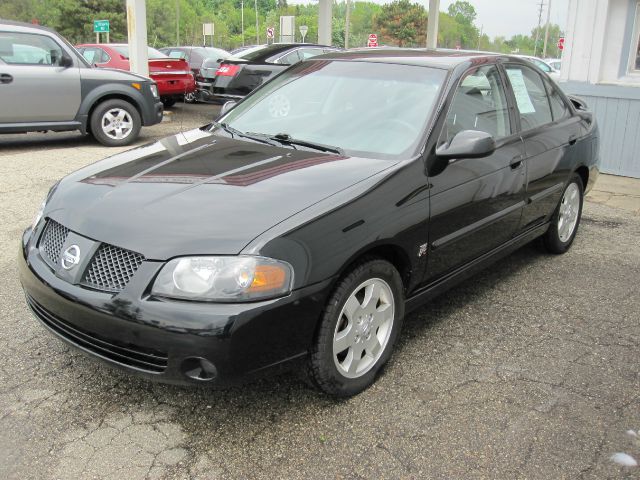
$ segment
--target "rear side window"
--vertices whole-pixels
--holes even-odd
[[[318,48],[302,48],[300,49],[299,50],[299,54],[302,59],[303,60],[307,60],[305,59],[311,58],[324,53],[322,49]]]
[[[464,130],[476,130],[490,133],[495,139],[511,135],[508,107],[503,84],[496,65],[487,65],[469,71],[463,78],[456,90],[447,118],[445,128],[440,138],[440,143],[449,142],[458,133]]]
[[[291,65],[299,62],[301,59],[297,50],[295,50],[291,52],[280,58],[278,61],[279,64],[286,64]]]
[[[545,84],[547,91],[549,95],[549,99],[552,112],[553,120],[556,121],[569,117],[572,114],[568,106],[557,91],[557,90],[549,81],[545,80]]]
[[[182,59],[185,59],[187,56],[186,52],[185,52],[178,50],[172,50],[168,53],[166,52],[162,52],[166,54],[171,58]]]
[[[529,130],[552,122],[552,115],[549,100],[546,89],[541,76],[531,68],[521,65],[506,65],[506,71],[513,91],[520,116],[521,126],[523,131]]]
[[[63,50],[54,40],[44,35],[13,32],[0,32],[0,57],[6,64],[24,65],[59,66],[63,54]]]

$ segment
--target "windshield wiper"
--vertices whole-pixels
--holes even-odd
[[[298,139],[293,138],[289,134],[285,133],[279,133],[275,135],[268,138],[275,140],[282,143],[292,145],[297,145],[314,149],[327,152],[330,152],[342,155],[344,154],[344,150],[339,147]]]
[[[266,136],[264,137],[258,134],[254,134],[250,132],[245,133],[230,126],[226,123],[222,123],[214,121],[212,123],[215,127],[220,128],[232,135],[239,137],[246,138],[266,144],[274,146],[276,145],[271,141]]]

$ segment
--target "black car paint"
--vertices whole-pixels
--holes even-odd
[[[411,309],[546,231],[560,191],[574,171],[587,179],[587,191],[597,176],[598,131],[591,114],[571,107],[571,120],[503,138],[493,156],[445,163],[433,153],[457,84],[465,71],[482,62],[518,62],[505,57],[464,57],[452,67],[437,112],[425,131],[422,146],[412,157],[399,162],[357,158],[270,146],[233,138],[221,131],[200,131],[141,147],[87,167],[60,181],[50,199],[44,216],[57,220],[81,235],[143,253],[148,258],[126,289],[116,295],[88,290],[61,280],[41,259],[36,245],[44,223],[24,234],[19,274],[31,303],[83,331],[118,345],[160,349],[168,353],[169,365],[162,373],[145,372],[149,377],[174,382],[194,382],[186,377],[181,363],[188,357],[204,357],[216,365],[219,383],[303,360],[312,342],[323,307],[336,281],[354,261],[366,254],[386,258],[398,268],[404,280],[407,307]],[[184,254],[259,254],[289,262],[295,269],[294,291],[284,298],[245,304],[215,304],[157,299],[150,296],[150,286],[165,260]],[[513,96],[509,96],[513,119],[518,128]],[[211,224],[201,225],[205,211]],[[111,364],[133,368],[110,358]],[[386,61],[403,62],[392,54]]]

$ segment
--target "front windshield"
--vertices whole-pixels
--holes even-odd
[[[148,59],[157,59],[168,58],[167,55],[153,48],[148,47]],[[113,46],[114,50],[115,50],[128,60],[129,58],[129,49],[128,45],[116,45],[118,46]]]
[[[352,155],[379,158],[399,158],[410,154],[415,149],[438,98],[447,72],[433,68],[385,63],[354,62],[313,60],[301,63],[287,70],[229,112],[221,121],[236,130],[246,133],[256,133],[289,138],[338,147]]]

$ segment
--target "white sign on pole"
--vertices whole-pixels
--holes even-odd
[[[267,36],[267,38],[272,39],[274,38],[275,31],[274,27],[269,27],[266,32]]]
[[[280,30],[279,28],[280,42],[283,43],[288,43],[286,42],[295,43],[295,16],[281,16],[280,19]]]
[[[214,23],[204,23],[203,26],[203,36],[213,36],[214,34]]]
[[[309,26],[303,25],[299,27],[299,30],[302,37],[302,43],[304,43],[306,35],[308,31],[308,27]]]

